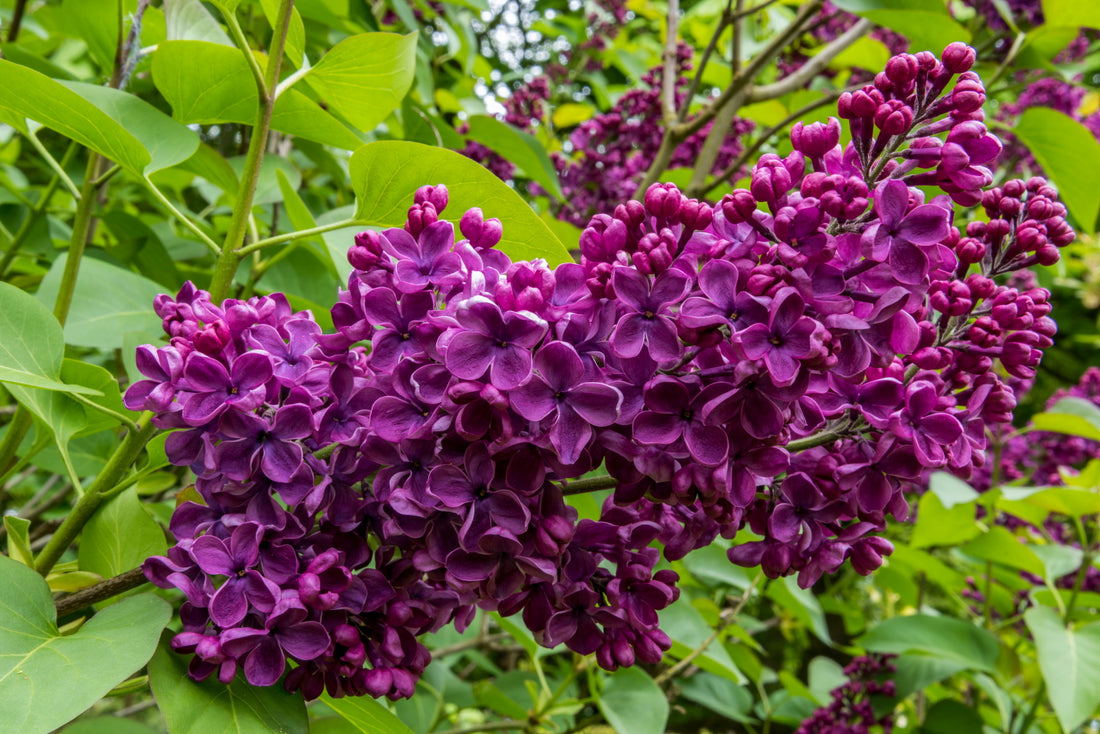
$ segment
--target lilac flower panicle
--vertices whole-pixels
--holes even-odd
[[[1055,192],[1042,178],[991,186],[987,167],[1001,144],[980,124],[980,80],[968,73],[972,52],[952,44],[942,63],[930,54],[896,55],[872,83],[840,98],[836,118],[792,130],[793,154],[761,156],[742,188],[713,205],[687,198],[672,184],[655,184],[642,198],[604,207],[583,229],[579,263],[515,262],[496,249],[503,225],[475,208],[448,218],[445,186],[419,188],[404,227],[360,234],[348,254],[353,270],[331,311],[336,333],[324,335],[309,312],[295,313],[281,294],[215,303],[191,284],[155,302],[170,343],[139,348],[137,364],[143,376],[124,395],[128,408],[153,410],[171,461],[191,468],[201,501],[182,503],[170,524],[177,545],[144,565],[153,584],[183,591],[182,628],[172,646],[192,656],[191,676],[283,685],[306,695],[410,696],[431,655],[419,638],[450,623],[465,629],[478,608],[520,617],[539,643],[593,655],[604,669],[658,661],[671,645],[657,614],[678,598],[676,573],[656,568],[722,538],[734,541],[728,559],[775,577],[794,574],[804,588],[847,564],[863,575],[877,569],[893,547],[882,535],[888,519],[908,517],[906,495],[937,469],[966,477],[988,465],[986,436],[1010,422],[1015,383],[1030,380],[1054,330],[1048,293],[1014,275],[1037,263],[1051,263],[1074,237]],[[565,498],[586,474],[614,487],[598,518],[581,520]],[[955,205],[983,207],[984,220],[956,226]],[[849,126],[851,143],[841,147],[840,120]]]

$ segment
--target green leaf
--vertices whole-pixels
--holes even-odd
[[[155,555],[163,555],[167,549],[164,533],[159,525],[143,507],[135,488],[131,487],[112,499],[97,510],[83,530],[78,559],[80,568],[107,577],[115,576],[141,565],[146,558]]]
[[[81,720],[70,725],[61,730],[58,734],[156,734],[155,730],[137,721],[116,716],[101,716],[94,718]]]
[[[557,128],[566,128],[575,126],[591,118],[595,115],[596,111],[591,105],[576,103],[566,103],[556,107],[552,115],[552,119],[553,125]]]
[[[1072,397],[1059,399],[1049,410],[1034,416],[1032,421],[1034,429],[1077,436],[1093,440],[1100,440],[1100,409],[1088,400]]]
[[[144,277],[97,259],[85,257],[80,266],[80,271],[64,333],[66,342],[72,345],[90,347],[108,351],[123,347],[123,335],[129,332],[140,332],[154,339],[162,334],[161,320],[152,309],[153,299],[164,291],[162,287]],[[57,258],[42,282],[36,297],[43,304],[53,303],[59,289],[67,257],[66,253]]]
[[[303,60],[305,45],[305,30],[301,16],[296,8],[292,8],[290,20],[287,30],[284,48],[285,55],[295,67],[301,67]],[[277,21],[280,2],[276,0],[261,0],[262,11],[273,29]]]
[[[922,727],[918,730],[918,734],[957,734],[961,732],[982,732],[984,722],[974,707],[966,705],[959,701],[948,699],[943,699],[935,703],[928,711]]]
[[[8,538],[7,547],[9,557],[33,569],[34,563],[34,554],[30,547],[29,534],[30,520],[12,515],[5,515],[3,519]]]
[[[663,734],[669,715],[669,705],[664,693],[651,677],[644,671],[636,667],[621,669],[605,677],[602,693],[597,699],[597,705],[610,725],[620,734]]]
[[[999,640],[988,631],[960,619],[919,614],[888,619],[877,625],[857,641],[869,651],[893,653],[920,653],[944,660],[961,663],[972,669],[989,672],[993,670],[999,653]]]
[[[0,60],[0,119],[23,132],[28,131],[24,119],[31,119],[64,135],[118,163],[125,168],[140,175],[150,163],[151,157],[140,141],[123,126],[83,97],[60,83],[30,69],[5,60]]]
[[[167,36],[168,40],[195,40],[231,46],[232,42],[219,23],[206,9],[199,0],[164,0],[163,8],[165,17]],[[221,0],[221,4],[225,4],[225,0]]]
[[[168,41],[160,45],[153,55],[152,70],[155,85],[172,107],[174,119],[185,124],[214,124],[227,121],[252,126],[256,120],[259,99],[257,89],[246,59],[237,48],[199,41]],[[350,150],[359,147],[362,141],[350,130],[316,104],[291,88],[279,96],[273,110],[271,124],[273,129],[325,144]]]
[[[307,82],[327,104],[363,132],[370,132],[400,105],[412,84],[418,34],[414,32],[404,36],[391,33],[369,33],[353,36],[342,41],[330,50],[305,76]]]
[[[948,660],[921,654],[903,654],[894,659],[896,670],[894,677],[898,698],[905,698],[917,691],[922,690],[932,684],[952,676],[968,667],[965,663],[952,660]]]
[[[1077,28],[1085,27],[1090,28],[1100,28],[1100,6],[1091,2],[1079,2],[1075,0],[1042,0],[1041,5],[1045,22],[1049,26],[1067,26]]]
[[[1003,526],[993,526],[988,532],[984,533],[962,546],[958,549],[966,555],[1029,572],[1038,576],[1043,576],[1045,568],[1040,558],[1018,539],[1013,533]]]
[[[1036,159],[1057,188],[1061,197],[1079,229],[1093,234],[1100,209],[1100,145],[1090,131],[1078,122],[1060,112],[1044,107],[1032,107],[1025,110],[1011,130],[1034,154]]]
[[[748,588],[751,583],[751,578],[745,569],[730,563],[725,547],[717,543],[712,543],[688,554],[682,561],[684,565],[696,580],[708,586],[721,587],[729,586],[743,590]]]
[[[557,173],[541,143],[533,136],[488,116],[475,114],[468,119],[469,129],[468,138],[488,147],[515,164],[520,171],[559,199],[564,198]]]
[[[1044,568],[1043,576],[1050,585],[1060,578],[1076,572],[1080,568],[1084,556],[1083,551],[1079,548],[1067,545],[1037,545],[1031,544],[1026,546],[1040,559]]]
[[[685,698],[709,709],[731,720],[746,723],[751,723],[752,696],[745,688],[724,677],[703,672],[684,679],[680,686],[680,691]]]
[[[1003,487],[1002,496],[997,503],[998,508],[1034,523],[1040,523],[1051,513],[1079,517],[1100,513],[1100,488],[1061,487],[1039,488],[1013,487]]]
[[[884,68],[891,55],[889,50],[880,40],[865,36],[858,39],[850,46],[837,55],[829,64],[828,68],[840,71],[847,70],[855,67],[871,71],[876,71]]]
[[[681,596],[678,600],[660,612],[660,628],[673,640],[669,655],[681,659],[691,654],[712,636],[713,630],[700,613],[685,596]],[[720,639],[712,639],[704,652],[695,658],[695,664],[702,669],[729,679],[738,684],[747,683],[747,679],[739,670],[723,646]]]
[[[109,87],[75,82],[59,82],[64,86],[90,102],[138,139],[151,158],[150,163],[144,168],[144,173],[149,174],[175,165],[190,158],[198,148],[199,138],[197,134],[138,97]]]
[[[0,619],[4,620],[0,632],[0,708],[4,713],[0,720],[0,734],[45,734],[71,720],[144,665],[154,650],[160,633],[171,617],[171,608],[163,599],[147,594],[127,598],[100,611],[76,632],[63,636],[58,631],[54,604],[45,581],[32,569],[0,555]]]
[[[786,577],[768,584],[767,596],[781,605],[804,624],[823,642],[829,645],[833,644],[821,605],[811,591],[799,587],[795,577]]]
[[[1040,670],[1047,685],[1048,696],[1063,730],[1070,733],[1100,708],[1100,622],[1093,622],[1076,630],[1067,628],[1054,610],[1048,607],[1033,607],[1024,614],[1025,622],[1035,641]]]
[[[551,267],[572,260],[562,244],[516,192],[479,164],[456,152],[402,141],[381,141],[362,146],[350,159],[350,172],[357,199],[357,218],[367,224],[382,226],[400,226],[404,223],[416,189],[424,185],[446,184],[450,194],[448,211],[456,222],[468,208],[480,207],[486,218],[498,217],[503,224],[504,232],[499,248],[515,260],[546,259]]]
[[[977,505],[973,502],[954,504],[949,508],[945,507],[944,502],[934,492],[929,491],[922,496],[919,502],[916,523],[911,541],[912,548],[922,548],[934,546],[958,544],[977,536],[982,529],[975,523]]]
[[[170,637],[166,633],[149,663],[149,681],[159,709],[164,716],[170,734],[269,734],[274,731],[283,734],[308,734],[308,718],[301,694],[285,692],[281,686],[259,687],[249,685],[239,676],[229,685],[220,684],[214,677],[198,683],[188,676],[188,657],[173,652],[168,645]]]
[[[963,480],[947,472],[937,471],[932,474],[929,481],[929,490],[939,498],[944,508],[950,510],[957,505],[971,503],[978,499],[979,494]]]
[[[96,390],[79,385],[72,385],[40,376],[18,369],[0,366],[0,382],[53,391],[91,395],[97,394]]]
[[[117,378],[101,366],[66,358],[63,362],[61,373],[62,379],[69,383],[83,386],[98,394],[88,398],[91,402],[116,413],[125,415],[129,412],[124,406]],[[104,412],[96,410],[90,406],[83,405],[86,415],[86,424],[75,437],[86,436],[117,427],[121,422]]]
[[[368,697],[345,697],[337,699],[331,698],[327,693],[322,695],[321,700],[334,711],[354,726],[357,730],[366,734],[412,734],[412,730],[380,703]]]
[[[61,326],[48,308],[38,299],[7,283],[0,283],[0,365],[15,372],[28,374],[50,381],[58,381],[64,353],[64,338]]]

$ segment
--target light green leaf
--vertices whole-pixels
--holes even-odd
[[[1090,131],[1077,121],[1055,110],[1043,107],[1032,107],[1024,111],[1012,131],[1034,154],[1036,159],[1059,191],[1060,196],[1079,228],[1090,233],[1094,232],[1098,213],[1100,213],[1100,145]]]
[[[68,383],[84,386],[98,394],[89,397],[89,401],[118,414],[127,415],[129,411],[124,407],[117,378],[103,367],[77,360],[66,358],[63,363],[60,377]],[[121,422],[103,411],[98,411],[87,405],[83,405],[86,415],[86,424],[75,437],[86,436],[117,427]]]
[[[5,515],[3,519],[8,538],[7,547],[9,557],[33,569],[34,563],[34,555],[30,547],[29,534],[30,520],[12,515]]]
[[[342,41],[330,50],[310,71],[305,77],[308,83],[330,107],[336,110],[361,131],[370,132],[397,107],[411,87],[418,36],[416,32],[404,36],[391,33],[369,33],[353,36]]]
[[[297,9],[292,7],[290,22],[288,26],[284,49],[285,55],[295,67],[301,67],[303,60],[305,45],[305,31],[302,19]],[[276,24],[280,2],[276,0],[261,0],[262,11],[273,29]]]
[[[602,693],[596,700],[601,712],[618,734],[663,734],[669,715],[669,705],[664,693],[646,672],[636,667],[621,669],[605,677]]]
[[[684,679],[680,685],[680,691],[684,697],[734,721],[749,723],[753,721],[750,715],[752,707],[752,695],[743,687],[726,678],[703,672]]]
[[[164,533],[159,525],[143,507],[135,488],[131,487],[109,501],[98,509],[84,529],[78,555],[80,568],[107,577],[115,576],[141,565],[147,557],[164,554],[167,550]]]
[[[959,619],[919,614],[888,619],[874,627],[857,641],[867,650],[899,654],[906,653],[920,653],[940,659],[964,664],[969,668],[987,672],[993,670],[999,653],[999,640],[989,631]]]
[[[486,218],[496,217],[502,221],[504,230],[499,248],[515,260],[545,258],[552,267],[572,259],[561,243],[516,192],[479,164],[456,152],[402,141],[381,141],[362,146],[350,159],[350,172],[357,199],[357,218],[368,224],[380,226],[400,226],[404,223],[416,189],[423,185],[446,184],[450,194],[450,202],[445,214],[457,221],[467,209],[480,206]]]
[[[141,332],[152,338],[158,338],[162,332],[161,320],[152,309],[153,299],[164,291],[161,286],[135,273],[93,258],[85,258],[81,263],[80,272],[64,332],[66,342],[72,345],[98,348],[107,351],[122,347],[124,334],[128,332]],[[41,284],[36,297],[43,304],[54,303],[68,256],[64,254],[56,259]]]
[[[553,125],[557,128],[566,128],[575,126],[593,117],[596,111],[592,106],[584,104],[574,103],[567,103],[557,106],[552,115],[552,119]]]
[[[790,576],[770,583],[767,588],[767,596],[781,605],[807,626],[820,640],[828,645],[833,644],[821,605],[810,590],[800,588],[797,583],[796,577]]]
[[[198,148],[199,138],[197,134],[138,97],[104,86],[72,82],[59,82],[66,87],[75,92],[112,118],[120,126],[135,136],[152,158],[143,171],[148,174],[173,166],[191,157]]]
[[[0,640],[0,708],[4,713],[0,720],[0,734],[46,734],[74,718],[146,663],[155,648],[159,634],[171,617],[171,607],[154,595],[138,595],[113,604],[97,614],[75,633],[62,636],[58,631],[53,601],[46,583],[34,570],[6,557],[0,557]]]
[[[0,365],[0,382],[53,391],[91,395],[97,394],[96,390],[79,385],[68,384],[30,373],[23,370],[7,367]]]
[[[59,378],[64,352],[64,338],[62,328],[49,309],[34,297],[7,283],[0,283],[0,366],[16,371],[55,381]]]
[[[1100,622],[1093,622],[1076,630],[1067,628],[1054,610],[1048,607],[1033,607],[1024,614],[1025,622],[1035,641],[1040,670],[1047,685],[1048,696],[1063,730],[1069,733],[1095,713],[1100,705]]]
[[[246,60],[238,49],[199,41],[169,41],[160,45],[153,55],[152,68],[154,83],[173,109],[173,118],[185,124],[212,124],[228,122],[250,125],[255,124],[259,99],[254,80]],[[361,140],[350,130],[301,93],[291,89],[280,95],[273,110],[271,124],[273,129],[325,144],[350,150],[361,146]]]
[[[854,67],[871,71],[876,71],[884,68],[891,55],[889,50],[880,40],[865,36],[858,39],[850,46],[837,55],[830,63],[828,68],[836,70],[846,70]]]
[[[1002,496],[997,503],[998,508],[1034,523],[1041,523],[1051,512],[1072,517],[1081,517],[1100,513],[1100,488],[1060,487],[1038,488],[1014,487],[1003,487]]]
[[[1051,584],[1060,578],[1077,571],[1080,567],[1083,560],[1083,551],[1079,548],[1067,545],[1036,545],[1032,544],[1027,546],[1041,561],[1044,567],[1043,577]]]
[[[307,713],[301,695],[286,692],[281,686],[261,687],[251,686],[239,677],[227,686],[212,678],[199,683],[188,677],[188,657],[173,652],[169,646],[169,637],[166,633],[149,663],[149,681],[158,706],[165,718],[169,734],[269,734],[274,731],[283,734],[307,734],[309,729]]]
[[[31,119],[64,135],[118,163],[129,170],[141,174],[152,159],[139,140],[109,116],[79,95],[61,84],[37,72],[6,60],[0,60],[0,119],[23,132],[28,131],[24,119]]]
[[[965,555],[1026,571],[1041,577],[1044,573],[1045,567],[1040,558],[1018,539],[1013,533],[1003,526],[993,526],[988,532],[984,533],[959,548]]]
[[[1042,0],[1041,5],[1044,19],[1046,24],[1052,26],[1067,26],[1077,28],[1085,27],[1090,28],[1100,28],[1100,6],[1092,2],[1081,2],[1077,0]]]
[[[958,505],[974,502],[979,496],[978,492],[961,479],[947,472],[937,471],[932,474],[929,481],[929,490],[939,498],[944,508],[949,510]]]
[[[331,698],[327,693],[322,695],[322,701],[357,729],[365,734],[412,734],[412,730],[380,703],[368,697],[345,697],[337,699]]]
[[[168,40],[194,40],[232,46],[232,42],[219,23],[206,9],[199,0],[164,0],[163,9],[165,16],[167,35]]]
[[[681,596],[677,601],[660,612],[660,628],[672,639],[672,646],[668,653],[672,656],[681,659],[691,654],[712,636],[713,630],[698,611],[685,596]],[[738,684],[748,683],[747,679],[739,670],[723,646],[720,639],[713,639],[702,653],[694,658],[696,664],[702,669],[729,679]]]
[[[906,9],[904,10],[882,10],[865,12],[860,14],[877,25],[893,30],[906,37],[910,42],[909,49],[911,53],[928,50],[939,56],[947,45],[956,41],[967,43],[972,39],[968,30],[945,12],[918,11]]]
[[[1092,440],[1100,440],[1100,409],[1088,400],[1072,397],[1059,399],[1049,410],[1034,416],[1032,422],[1034,430],[1039,430],[1078,436]]]
[[[976,504],[972,501],[952,505],[949,509],[934,492],[928,491],[920,498],[917,515],[917,520],[911,541],[912,548],[922,548],[941,545],[951,545],[961,543],[978,535],[982,531],[975,522],[976,512]]]
[[[520,171],[559,199],[564,198],[556,171],[541,143],[533,136],[488,116],[482,115],[473,115],[468,120],[469,127],[468,138],[486,146],[515,164]]]

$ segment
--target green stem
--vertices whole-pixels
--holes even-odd
[[[264,73],[256,59],[255,55],[250,47],[233,10],[226,8],[222,8],[222,13],[226,20],[233,42],[244,54],[249,63],[249,67],[259,90],[265,89]]]
[[[96,172],[100,161],[100,155],[91,152],[80,191],[77,209],[73,225],[68,254],[53,312],[60,324],[64,326],[70,308],[83,255],[91,229],[92,213],[96,202],[95,189]]]
[[[227,235],[215,264],[210,289],[211,297],[217,304],[228,296],[234,276],[241,260],[239,249],[244,242],[261,165],[270,131],[270,125],[274,104],[274,90],[277,84],[293,4],[293,0],[281,0],[274,30],[274,46],[270,50],[267,68],[262,79],[257,79],[259,98],[259,109],[246,156],[242,178],[236,205]],[[250,49],[244,49],[246,56],[253,58]]]
[[[99,404],[95,402],[83,395],[76,393],[69,393],[69,397],[75,399],[76,401],[117,421],[126,427],[129,431],[134,431],[138,430],[137,425],[130,418],[107,407]]]
[[[216,255],[221,255],[221,249],[214,240],[209,237],[200,227],[176,207],[171,202],[148,177],[143,179],[150,192],[166,209],[188,229],[198,237]]]
[[[0,280],[6,276],[13,261],[24,243],[34,224],[45,210],[50,200],[61,182],[61,177],[55,174],[48,183],[41,196],[24,219],[9,245],[0,264]],[[72,159],[79,148],[78,143],[72,142],[62,158],[60,165],[64,168]]]
[[[238,249],[236,254],[243,256],[270,246],[300,239],[308,238],[316,235],[339,229],[355,226],[366,226],[367,223],[354,218],[323,225],[319,225],[312,228],[265,238]]]
[[[141,568],[135,568],[114,577],[109,578],[83,590],[58,599],[55,604],[58,619],[98,602],[108,599],[147,583],[147,581]]]
[[[35,567],[42,576],[46,576],[80,533],[82,529],[105,499],[108,492],[119,482],[134,463],[147,443],[157,430],[150,422],[153,416],[152,412],[144,412],[137,422],[138,430],[128,433],[93,483],[81,497],[38,556]]]
[[[618,480],[609,476],[602,476],[565,482],[563,488],[563,496],[570,496],[608,489],[613,489],[618,486]]]
[[[49,152],[37,137],[35,133],[31,132],[26,137],[31,144],[48,165],[66,186],[79,203],[83,195],[82,189],[77,187],[65,171],[63,167]]]

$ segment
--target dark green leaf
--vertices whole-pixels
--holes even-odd
[[[620,734],[663,734],[669,713],[669,705],[663,691],[645,671],[635,667],[621,669],[605,677],[602,692],[597,701],[600,710],[611,726]]]
[[[972,669],[984,671],[993,671],[999,651],[998,639],[986,630],[959,619],[919,614],[888,619],[877,625],[857,641],[869,651],[894,653],[898,654],[916,652],[945,660],[961,663]]]
[[[6,557],[0,556],[0,638],[0,708],[4,713],[0,720],[0,731],[4,734],[46,734],[74,718],[146,663],[156,646],[156,640],[172,614],[166,602],[153,595],[134,596],[112,605],[97,614],[75,633],[62,636],[57,629],[54,604],[45,581],[32,569]]]
[[[732,720],[748,724],[753,720],[750,715],[752,704],[752,695],[743,687],[726,678],[703,672],[684,679],[680,688],[682,695],[686,698]]]
[[[1048,607],[1032,607],[1024,615],[1025,622],[1035,641],[1040,669],[1047,684],[1048,696],[1063,730],[1069,732],[1074,730],[1089,717],[1095,714],[1100,703],[1100,622],[1094,622],[1076,630],[1067,628],[1054,610]]]
[[[552,266],[572,260],[564,247],[516,192],[480,165],[468,158],[452,151],[402,141],[382,141],[363,146],[352,157],[350,164],[351,177],[357,197],[357,217],[366,223],[381,226],[402,226],[416,189],[424,185],[446,184],[451,196],[447,214],[457,222],[468,208],[480,207],[486,218],[497,217],[503,222],[504,232],[499,248],[515,260],[545,258]]]
[[[904,698],[932,684],[946,679],[968,667],[966,663],[953,660],[949,660],[922,654],[901,654],[894,661],[896,669],[894,677],[898,698]]]
[[[1023,570],[1039,576],[1044,575],[1044,566],[1041,560],[1010,531],[1002,526],[995,526],[959,548],[962,553],[981,559]]]
[[[1100,210],[1100,145],[1090,131],[1077,121],[1060,112],[1044,107],[1029,107],[1020,117],[1011,130],[1034,154],[1036,159],[1059,191],[1061,197],[1079,229],[1092,233]],[[1058,430],[1045,425],[1042,430]]]
[[[58,381],[64,353],[64,338],[62,328],[49,309],[32,296],[7,283],[0,283],[0,366],[48,380]]]
[[[775,601],[785,608],[810,629],[813,634],[826,644],[831,645],[832,641],[821,605],[811,591],[799,587],[795,577],[786,577],[770,583],[767,588],[767,596]]]
[[[982,730],[984,722],[982,718],[974,708],[959,701],[945,699],[937,702],[929,709],[922,727],[918,730],[919,734],[957,734],[961,732],[978,732]]]
[[[116,716],[102,716],[90,719],[86,719],[73,723],[61,730],[58,734],[156,734],[155,730],[137,721]]]
[[[34,555],[30,547],[29,532],[30,520],[12,515],[5,515],[3,519],[5,528],[8,536],[7,542],[8,556],[13,559],[29,567],[34,567]]]
[[[169,646],[169,636],[165,635],[149,663],[149,681],[159,708],[165,718],[169,734],[269,734],[274,731],[283,734],[308,734],[308,718],[301,695],[285,692],[281,686],[257,687],[249,685],[239,677],[227,686],[212,678],[202,682],[193,681],[187,674],[188,657],[173,652]]]
[[[683,658],[692,653],[709,639],[710,641],[705,650],[695,658],[696,665],[705,670],[727,678],[738,684],[746,683],[747,679],[737,668],[719,639],[711,639],[713,631],[696,608],[690,602],[686,596],[682,596],[677,601],[660,612],[660,627],[670,638],[673,644],[669,654],[677,658]]]

